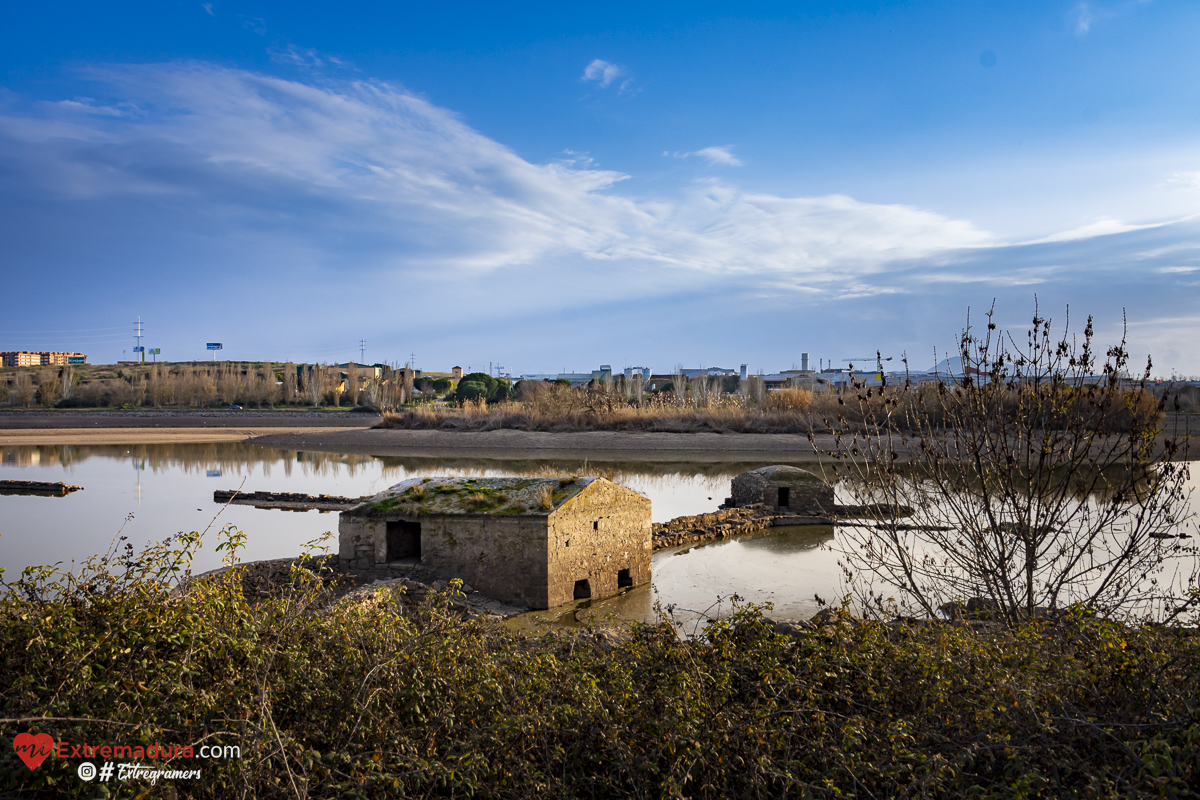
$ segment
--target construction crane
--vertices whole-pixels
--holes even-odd
[[[877,372],[881,374],[883,373],[883,362],[893,360],[892,357],[883,358],[878,350],[874,357],[877,367]],[[854,362],[862,362],[871,360],[871,356],[859,357],[844,358],[841,360],[851,364]]]

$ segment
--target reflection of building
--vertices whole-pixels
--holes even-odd
[[[86,354],[71,352],[42,352],[20,351],[9,351],[0,353],[0,357],[5,367],[39,366],[45,365],[54,366],[62,366],[70,364],[86,364]]]
[[[647,583],[651,575],[651,502],[644,495],[601,478],[461,478],[411,479],[398,484],[341,515],[339,527],[339,560],[344,570],[368,577],[402,576],[417,565],[448,579],[460,578],[480,592],[500,600],[536,608],[549,608],[577,599],[611,596],[622,588]]]

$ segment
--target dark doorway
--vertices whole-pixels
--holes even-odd
[[[778,507],[790,507],[790,491],[788,487],[780,487],[778,490]]]
[[[410,558],[420,558],[421,552],[421,523],[402,521],[388,521],[386,531],[387,562]]]
[[[586,578],[581,580],[577,580],[574,585],[574,592],[573,596],[575,600],[588,599],[591,597],[590,583]]]
[[[623,588],[632,587],[633,583],[629,569],[618,570],[617,581],[618,588]]]

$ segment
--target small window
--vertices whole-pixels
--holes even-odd
[[[421,524],[416,522],[398,521],[387,521],[386,526],[387,562],[410,558],[420,558],[421,552]]]
[[[599,529],[599,520],[595,520],[593,523],[593,527],[594,531],[598,531]]]
[[[618,570],[617,581],[618,588],[625,588],[633,586],[633,581],[631,577],[629,569]]]
[[[587,599],[591,598],[590,582],[586,579],[582,579],[575,582],[573,596],[574,600]]]
[[[788,487],[782,487],[778,489],[778,507],[790,507],[790,491]]]

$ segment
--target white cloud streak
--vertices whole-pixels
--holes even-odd
[[[595,59],[585,67],[581,80],[598,82],[605,89],[618,78],[625,74],[625,70],[619,66],[601,59]]]
[[[57,172],[43,176],[65,194],[92,197],[124,193],[156,193],[193,196],[225,181],[280,198],[301,197],[340,207],[345,218],[395,241],[382,269],[420,270],[432,265],[452,270],[539,269],[568,261],[583,269],[642,271],[651,266],[718,278],[832,288],[881,271],[888,263],[988,244],[991,237],[968,223],[909,206],[873,204],[838,195],[799,198],[749,192],[720,181],[702,183],[672,202],[644,199],[616,192],[626,174],[591,167],[586,159],[534,165],[462,123],[456,115],[408,92],[382,83],[348,82],[314,85],[201,64],[111,69],[95,74],[132,105],[157,108],[155,116],[100,120],[93,109],[60,105],[42,118],[0,118],[0,135],[55,147]],[[82,140],[184,163],[205,171],[204,178],[159,177],[128,165],[121,171],[92,163],[96,145],[78,147]],[[728,148],[712,147],[694,153],[715,163],[736,162]],[[339,224],[325,212],[312,212],[307,224],[316,230]],[[598,65],[598,81],[611,80]]]
[[[663,153],[676,158],[685,159],[695,156],[701,158],[711,165],[743,166],[743,162],[732,153],[733,145],[713,146],[690,152]]]

